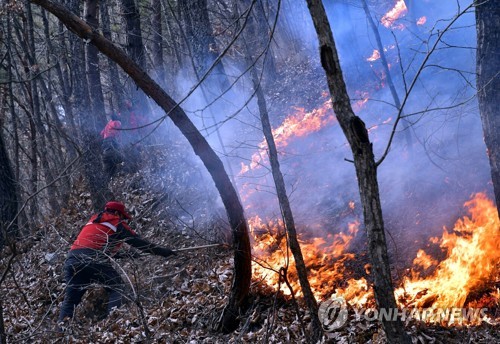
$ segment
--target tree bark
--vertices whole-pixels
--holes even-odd
[[[252,40],[261,41],[262,37],[258,37],[255,20],[250,16],[247,23],[248,33],[244,38],[245,57],[248,67],[252,66],[250,70],[253,86],[256,92],[257,100],[263,131],[268,147],[268,154],[279,203],[288,237],[290,248],[294,258],[296,269],[305,302],[310,313],[311,323],[311,331],[310,342],[315,343],[321,339],[323,333],[320,321],[318,315],[318,308],[316,300],[309,284],[307,270],[297,236],[292,209],[287,194],[284,179],[280,169],[278,154],[271,127],[265,97],[260,82],[256,68],[252,60],[252,54],[248,42],[248,37]],[[249,5],[248,1],[244,1],[245,5]]]
[[[31,4],[26,2],[27,22],[27,27],[25,27],[25,38],[27,38],[26,42],[25,51],[27,58],[25,63],[30,63],[32,65],[25,64],[25,70],[30,79],[28,83],[29,87],[30,109],[29,120],[31,140],[31,157],[31,169],[30,192],[31,194],[35,194],[37,190],[39,181],[38,143],[38,134],[36,121],[39,116],[40,108],[36,78],[37,73],[35,69],[34,61],[29,61],[30,47],[34,47],[33,19],[31,11]],[[30,214],[31,220],[35,220],[39,212],[37,202],[32,202],[30,206]]]
[[[169,0],[162,0],[163,7],[166,9],[168,6],[170,16],[167,16],[167,12],[165,13],[166,23],[170,33],[169,38],[174,43],[172,48],[174,52],[178,66],[181,72],[185,72],[185,64],[184,60],[181,55],[180,48],[180,44],[175,43],[176,37],[172,34],[173,30],[170,24],[169,17],[173,19],[179,30],[181,37],[185,37],[184,31],[180,22],[180,16],[175,13],[176,11],[173,6]],[[176,5],[179,7],[179,4]]]
[[[85,75],[85,59],[84,42],[74,35],[69,35],[70,49],[70,56],[73,57],[69,60],[70,72],[71,70],[70,78],[73,82],[72,89],[72,97],[74,100],[74,112],[76,116],[75,121],[76,127],[87,127],[85,115],[88,111],[88,105],[90,102],[87,79],[81,76]],[[81,13],[80,0],[65,0],[72,12],[80,15]]]
[[[104,105],[104,99],[101,84],[101,79],[99,63],[99,57],[97,48],[90,44],[85,45],[86,57],[86,75],[89,88],[89,93],[91,101],[91,112],[89,115],[91,126],[96,133],[103,129],[106,124],[105,110]],[[87,22],[93,29],[97,30],[99,26],[98,16],[99,8],[97,0],[86,0],[85,3],[84,17]]]
[[[62,34],[60,36],[59,43],[62,48],[62,52],[59,56],[58,69],[58,74],[61,87],[62,103],[69,127],[69,134],[77,140],[79,138],[78,131],[76,128],[75,118],[73,105],[71,101],[71,88],[69,64],[67,57],[70,55],[68,51],[67,44],[68,39],[67,39],[66,35]],[[60,32],[63,32],[63,24],[59,23],[59,28]]]
[[[334,40],[325,10],[320,0],[307,0],[308,5],[319,40],[321,62],[326,74],[336,116],[352,150],[364,216],[364,223],[366,228],[374,282],[374,288],[376,301],[379,308],[393,311],[397,309],[390,271],[384,227],[377,177],[377,171],[373,153],[372,144],[369,140],[368,132],[363,121],[353,112],[342,73]],[[411,343],[411,339],[406,332],[399,317],[396,322],[384,319],[382,323],[389,343]]]
[[[111,111],[118,112],[124,103],[124,99],[123,99],[120,81],[117,65],[111,59],[106,59],[111,87],[111,93],[112,101],[110,101],[111,105]],[[102,32],[103,36],[107,38],[108,40],[112,40],[111,29],[111,24],[108,6],[106,3],[101,1],[100,4],[100,9]]]
[[[53,175],[49,163],[48,150],[43,155],[40,151],[40,147],[51,147],[46,143],[50,133],[45,127],[42,121],[42,104],[38,89],[42,88],[43,80],[39,72],[39,65],[35,54],[34,29],[33,17],[30,4],[26,4],[26,21],[24,29],[21,27],[20,23],[16,21],[16,34],[22,48],[23,56],[21,59],[25,74],[30,77],[27,93],[30,100],[30,108],[28,116],[30,120],[30,132],[33,138],[33,142],[31,142],[31,152],[35,155],[31,157],[32,167],[32,178],[33,182],[30,191],[33,195],[37,190],[37,185],[41,178],[39,174],[39,162],[46,180],[53,181]],[[57,200],[55,184],[46,190],[48,197],[48,202],[52,210],[57,210],[59,207]],[[32,220],[36,220],[39,214],[37,201],[30,204],[30,215]],[[23,29],[24,35],[21,32]]]
[[[0,250],[2,249],[5,243],[16,235],[17,230],[16,221],[11,226],[10,224],[16,216],[18,203],[16,190],[16,182],[3,137],[3,131],[0,130]]]
[[[127,41],[126,49],[128,54],[135,63],[143,68],[146,72],[147,70],[146,56],[142,36],[142,31],[140,17],[140,13],[137,7],[135,0],[120,0],[123,8],[123,13],[126,25]],[[148,107],[146,99],[143,92],[134,88],[132,89],[133,99],[138,108],[140,113],[144,114],[148,113]]]
[[[500,104],[500,99],[498,92],[500,89],[500,29],[500,7],[497,0],[486,0],[482,1],[478,1],[475,9],[476,17],[477,43],[476,67],[477,73],[477,82],[479,109],[482,122],[485,143],[487,148],[491,171],[492,180],[496,203],[498,212],[500,217],[500,116],[499,112]]]
[[[233,331],[239,323],[237,316],[238,310],[243,304],[249,290],[251,278],[251,255],[247,224],[241,204],[238,199],[237,193],[226,172],[221,161],[179,105],[133,61],[122,51],[105,38],[99,34],[78,17],[70,12],[63,6],[55,2],[43,0],[30,0],[55,15],[73,32],[93,44],[104,54],[121,66],[124,70],[146,94],[155,100],[160,107],[164,110],[187,139],[210,173],[219,192],[227,213],[229,221],[233,234],[234,262],[234,271],[232,288],[225,314],[225,320],[222,327],[224,331]]]
[[[285,226],[288,236],[289,245],[294,258],[300,284],[305,302],[310,313],[312,328],[310,340],[314,343],[321,339],[322,333],[321,324],[318,317],[318,307],[310,286],[308,279],[307,269],[297,237],[293,214],[286,191],[285,183],[280,168],[277,149],[275,144],[264,95],[259,84],[258,77],[256,72],[253,68],[251,71],[254,88],[256,88],[256,93],[259,111],[264,134],[267,144],[269,152],[269,159],[277,194]],[[250,53],[247,46],[246,53]]]
[[[3,306],[2,299],[0,299],[0,344],[7,344],[7,337],[5,332],[5,328],[3,314]]]
[[[218,48],[213,34],[213,30],[209,18],[207,6],[207,0],[180,0],[179,5],[182,12],[185,25],[185,29],[186,33],[189,38],[188,42],[196,68],[196,75],[204,75],[216,59],[218,55]],[[212,72],[212,78],[221,91],[228,89],[230,84],[221,61],[219,62]]]
[[[394,83],[391,74],[384,50],[384,46],[381,39],[380,33],[376,24],[373,19],[366,0],[362,0],[362,5],[366,15],[371,28],[374,34],[380,56],[380,61],[384,70],[386,77],[387,82],[397,110],[399,111],[401,108],[401,102]],[[403,122],[403,129],[406,141],[408,151],[411,151],[413,144],[412,136],[409,129],[409,125],[408,120],[404,119]],[[401,117],[404,117],[404,113],[401,113]]]
[[[0,130],[0,209],[2,217],[0,221],[0,251],[7,240],[5,234],[14,236],[18,235],[18,220],[17,218],[8,230],[4,226],[7,221],[11,222],[18,211],[18,206],[20,198],[20,184],[17,182],[20,178],[20,170],[18,116],[16,116],[13,89],[13,76],[12,35],[11,19],[9,14],[7,18],[7,52],[6,56],[7,62],[8,90],[9,104],[8,106],[12,121],[14,136],[14,154],[13,161],[9,160],[7,150],[1,129]],[[0,127],[3,127],[3,121],[7,116],[0,116]],[[24,218],[27,214],[23,213],[20,215]]]
[[[165,81],[165,69],[163,63],[163,38],[162,15],[162,11],[161,0],[151,0],[152,14],[152,25],[153,29],[152,46],[152,57],[154,69],[153,71],[157,76],[157,80],[160,85],[164,85]]]

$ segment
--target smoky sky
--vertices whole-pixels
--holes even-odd
[[[388,29],[379,24],[379,30],[395,86],[401,101],[416,75],[420,74],[406,102],[403,114],[407,116],[398,126],[389,154],[378,170],[380,193],[387,227],[409,237],[435,235],[464,215],[463,203],[475,193],[485,191],[491,195],[490,173],[475,94],[475,39],[474,12],[464,14],[445,35],[423,70],[419,71],[422,62],[437,38],[437,34],[469,2],[459,1],[461,8],[457,8],[457,1],[413,1],[414,11],[397,22],[404,25],[405,29]],[[350,149],[338,124],[333,123],[309,135],[295,138],[285,147],[279,147],[281,168],[298,226],[313,235],[347,230],[346,223],[357,217],[362,220],[357,182]],[[230,59],[223,59],[224,66],[235,86],[217,100],[219,90],[207,80],[204,85],[205,90],[198,89],[182,105],[219,155],[236,184],[248,216],[259,215],[262,219],[281,217],[268,162],[261,168],[239,176],[242,162],[247,165],[263,139],[256,101],[250,99],[254,89],[248,75],[237,78],[242,71],[240,65],[232,65]],[[380,61],[366,61],[378,47],[364,12],[357,2],[325,2],[349,93],[353,102],[361,96],[369,99],[357,112],[369,129],[376,159],[384,153],[397,113]],[[303,55],[317,75],[316,92],[328,91],[325,77],[318,59],[317,38],[304,2],[286,1],[278,18],[276,38],[271,47],[275,55],[283,58],[287,43],[280,34],[287,22],[301,26],[291,33],[300,44],[302,50],[293,53]],[[285,118],[295,112],[293,107],[283,104],[269,110],[273,127],[279,126]],[[183,73],[176,78],[176,94],[186,94],[195,82]],[[307,103],[306,112],[322,105],[327,98],[317,97],[316,104]],[[378,21],[389,7],[377,6],[373,16]],[[193,160],[194,168],[205,169],[193,153],[185,158]],[[355,202],[355,211],[347,212],[350,200]],[[424,25],[414,24],[422,16],[427,17]],[[305,100],[312,90],[304,88],[302,92]],[[169,135],[176,135],[175,129],[169,131]],[[267,96],[274,91],[264,89]],[[294,99],[294,104],[300,104],[300,99]]]

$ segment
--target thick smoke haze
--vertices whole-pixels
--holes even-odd
[[[491,196],[490,173],[475,94],[475,31],[473,10],[462,16],[445,35],[421,72],[419,68],[438,35],[458,13],[470,3],[453,1],[412,1],[412,11],[395,23],[405,26],[389,30],[380,24],[380,18],[391,8],[380,5],[372,15],[379,24],[379,30],[396,89],[402,102],[406,90],[419,71],[420,76],[407,100],[403,113],[408,116],[399,125],[388,156],[378,170],[381,197],[387,228],[404,241],[425,240],[430,236],[439,234],[444,226],[450,226],[464,213],[463,204],[472,194],[485,191]],[[297,224],[306,235],[321,235],[326,232],[347,231],[347,223],[357,218],[362,221],[357,183],[350,150],[337,123],[333,121],[323,128],[308,135],[292,138],[287,146],[279,146],[281,170],[285,177]],[[218,153],[237,186],[248,217],[259,215],[262,219],[281,218],[268,161],[263,150],[263,166],[241,174],[242,164],[248,165],[263,139],[256,101],[251,99],[253,89],[248,75],[236,80],[242,69],[223,58],[226,70],[230,71],[233,88],[215,101],[220,91],[209,78],[204,82],[204,91],[198,89],[181,104]],[[360,2],[326,2],[327,8],[349,93],[354,103],[367,97],[366,103],[353,107],[369,129],[377,160],[385,150],[397,113],[380,60],[366,61],[378,47]],[[317,77],[314,91],[306,82],[302,91],[306,112],[322,106],[328,98],[318,96],[312,105],[311,95],[328,91],[325,76],[318,59],[317,38],[304,2],[284,1],[275,38],[271,46],[271,53],[280,57],[293,52],[286,47],[280,31],[285,29],[284,23],[294,23],[301,28],[291,31],[302,50],[295,56],[288,56],[289,60],[306,61]],[[293,106],[270,101],[269,111],[273,128],[279,127],[285,118],[298,112]],[[186,95],[196,82],[184,72],[175,85],[177,94]],[[205,169],[194,155],[185,158],[193,159],[193,168]],[[274,94],[275,89],[267,89],[264,76],[264,91],[267,95]],[[301,105],[301,99],[289,99],[291,105]],[[425,23],[417,26],[416,21],[424,16]],[[168,129],[168,135],[177,135],[176,130]],[[354,210],[350,210],[349,202],[354,202]],[[212,103],[207,107],[207,97]]]

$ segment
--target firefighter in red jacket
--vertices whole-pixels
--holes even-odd
[[[122,306],[122,296],[125,286],[118,272],[112,267],[110,257],[117,253],[124,242],[146,253],[167,257],[177,254],[170,249],[149,242],[138,235],[127,224],[124,220],[132,218],[127,213],[124,206],[121,202],[111,201],[106,204],[104,211],[91,217],[89,221],[83,228],[71,247],[64,265],[64,277],[67,284],[58,322],[62,322],[66,318],[72,318],[76,306],[80,303],[83,296],[90,285],[95,282],[104,285],[109,297],[107,308],[109,313],[112,308]]]
[[[103,139],[102,145],[103,161],[103,165],[105,173],[106,173],[110,179],[116,172],[118,165],[123,161],[123,157],[120,151],[119,139],[121,131],[121,123],[117,114],[113,114],[110,120],[105,127],[101,132],[101,136]]]

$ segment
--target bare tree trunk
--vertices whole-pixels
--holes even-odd
[[[78,138],[78,132],[76,128],[74,112],[73,106],[70,100],[71,98],[70,76],[69,65],[67,58],[69,54],[67,50],[67,44],[66,40],[65,35],[61,34],[60,37],[60,46],[62,46],[62,52],[59,57],[60,59],[57,66],[57,72],[59,80],[61,87],[62,99],[62,103],[69,127],[69,134],[77,140]],[[59,31],[63,33],[63,27],[62,23],[59,23]]]
[[[8,156],[3,137],[3,132],[0,130],[0,250],[2,249],[5,243],[12,239],[16,235],[17,231],[16,223],[13,223],[9,228],[9,225],[15,218],[17,211],[18,204],[16,182],[11,166],[11,163]]]
[[[101,163],[102,159],[101,150],[101,137],[95,132],[84,128],[82,138],[82,143],[85,148],[85,150],[82,155],[83,170],[92,199],[92,203],[94,211],[101,211],[105,205],[113,196],[108,186],[109,181],[106,173],[103,172]]]
[[[180,0],[179,5],[182,12],[185,25],[185,30],[188,38],[190,39],[186,42],[190,45],[190,50],[195,63],[196,70],[196,75],[202,75],[206,73],[208,69],[216,59],[218,55],[218,50],[209,18],[207,6],[207,0]],[[229,88],[230,84],[221,61],[219,62],[212,72],[212,78],[221,91]]]
[[[165,20],[170,31],[170,38],[172,41],[176,38],[172,34],[172,26],[169,19],[171,15],[172,17],[179,28],[179,31],[182,37],[184,35],[181,23],[179,17],[176,15],[173,7],[169,0],[162,0],[163,6],[165,10]],[[174,51],[175,57],[180,70],[183,71],[184,67],[184,60],[181,55],[179,51],[178,44],[174,44],[172,48]],[[167,12],[167,8],[170,10]],[[170,13],[170,16],[167,14]]]
[[[36,81],[36,76],[37,72],[35,66],[28,66],[29,60],[25,60],[25,71],[31,80],[28,83],[29,87],[30,103],[30,109],[29,120],[31,140],[31,168],[30,191],[31,194],[35,194],[37,190],[39,181],[38,143],[38,140],[36,120],[39,115],[40,110],[40,106]],[[26,3],[27,21],[25,29],[25,48],[24,48],[27,58],[29,58],[29,47],[34,46],[33,21],[30,3]],[[32,221],[37,219],[37,216],[39,212],[37,202],[31,202],[30,207],[30,218]]]
[[[312,331],[310,339],[313,344],[321,339],[322,333],[321,324],[318,317],[318,307],[307,277],[307,270],[298,240],[292,211],[286,191],[285,183],[280,168],[277,150],[272,133],[272,128],[269,119],[265,98],[262,89],[261,89],[256,71],[253,68],[251,71],[253,83],[256,90],[256,94],[263,131],[269,151],[269,158],[273,177],[282,214],[289,241],[291,251],[294,258],[298,276],[305,302],[310,313],[312,327]],[[246,53],[250,54],[248,47],[246,45]]]
[[[163,39],[162,16],[162,11],[161,0],[151,0],[152,14],[153,37],[152,38],[152,57],[154,68],[154,72],[157,76],[157,80],[161,86],[165,83],[165,69],[163,63]]]
[[[106,59],[111,87],[111,95],[112,99],[111,104],[112,110],[115,110],[117,112],[124,103],[123,98],[120,81],[118,70],[116,63],[109,59]],[[110,40],[112,39],[111,32],[111,25],[109,13],[108,6],[109,5],[102,1],[100,3],[100,9],[102,32],[103,36]]]
[[[45,126],[42,119],[42,105],[41,98],[39,94],[39,90],[43,90],[47,88],[42,78],[39,74],[38,63],[35,51],[33,16],[31,10],[31,5],[27,3],[27,31],[26,35],[28,39],[24,41],[19,36],[18,38],[21,43],[25,56],[24,61],[24,67],[26,74],[31,76],[30,85],[31,110],[30,117],[34,123],[34,127],[31,131],[37,140],[35,149],[37,153],[33,160],[41,163],[41,165],[45,181],[50,184],[54,179],[54,175],[50,166],[49,160],[50,152],[50,148],[41,153],[40,147],[53,147],[47,143],[47,140],[51,141],[52,133]],[[59,207],[56,185],[52,185],[46,189],[49,206],[53,211],[57,211]],[[32,214],[32,219],[37,219],[33,212],[38,211],[38,206],[36,202],[32,202],[31,206]],[[30,191],[33,193],[37,191],[37,185]],[[38,183],[39,176],[37,175],[36,179]]]
[[[91,101],[91,112],[89,116],[91,127],[97,132],[103,129],[106,123],[103,92],[102,92],[98,50],[94,46],[88,43],[85,48],[86,52],[86,75],[89,88],[89,93]],[[88,24],[95,30],[97,30],[99,26],[98,17],[98,0],[86,0],[85,3],[84,17]]]
[[[380,55],[380,60],[385,73],[387,82],[396,107],[398,111],[401,109],[401,102],[392,78],[391,74],[384,50],[384,47],[382,43],[380,34],[377,26],[371,15],[371,13],[367,4],[366,0],[362,0],[362,4],[366,15],[375,37],[377,43],[377,47]],[[410,133],[408,120],[404,119],[403,122],[403,130],[405,134],[405,137],[408,151],[412,151],[411,150],[413,143],[411,132]]]
[[[6,56],[7,62],[7,73],[9,82],[7,86],[9,99],[8,106],[12,122],[14,138],[14,156],[11,161],[8,156],[2,131],[0,129],[0,160],[2,161],[0,164],[0,195],[5,197],[0,205],[2,216],[1,223],[11,222],[14,218],[18,210],[18,205],[21,198],[20,185],[17,181],[20,180],[20,166],[19,141],[18,118],[15,111],[15,107],[13,89],[13,67],[12,28],[10,14],[8,14],[7,21],[7,52]],[[19,218],[11,225],[8,232],[17,237],[20,220]],[[0,251],[5,241],[4,234],[8,233],[4,229],[4,225],[0,223]],[[3,122],[7,115],[0,117],[0,127],[2,127]],[[23,212],[20,216],[26,222],[26,214]]]
[[[90,104],[89,93],[90,87],[86,78],[82,77],[85,73],[86,69],[85,64],[85,52],[82,44],[82,40],[72,34],[69,38],[72,58],[70,63],[71,69],[71,80],[75,80],[72,90],[72,94],[74,99],[75,113],[78,114],[78,122],[77,126],[81,128],[81,138],[84,149],[82,160],[83,164],[82,171],[88,185],[92,200],[94,210],[100,210],[105,205],[106,199],[110,197],[110,192],[106,184],[102,170],[100,153],[101,147],[99,133],[100,129],[88,124],[88,104]],[[81,11],[80,2],[75,0],[66,0],[73,12],[79,15]]]
[[[87,127],[85,115],[87,113],[90,102],[87,79],[81,76],[85,75],[85,55],[83,41],[74,35],[69,35],[70,47],[70,54],[72,57],[69,62],[69,64],[71,71],[70,79],[74,82],[72,86],[72,98],[74,99],[74,103],[76,118],[76,127]],[[64,0],[67,2],[68,6],[72,12],[81,15],[80,0]]]
[[[500,7],[497,1],[491,0],[478,1],[475,9],[476,13],[477,45],[477,60],[476,64],[477,72],[477,82],[479,109],[482,122],[485,142],[488,150],[494,193],[498,212],[500,217],[500,116],[498,112],[500,107],[500,99],[498,92],[500,89],[500,61],[499,57],[500,51]]]
[[[169,116],[190,143],[195,153],[200,157],[213,179],[225,207],[233,234],[234,262],[234,270],[233,281],[229,301],[224,314],[223,330],[230,331],[235,330],[239,322],[237,315],[239,309],[244,303],[249,291],[251,276],[251,254],[247,223],[244,215],[243,208],[238,198],[237,193],[226,172],[221,161],[182,109],[143,70],[122,51],[96,32],[87,24],[60,4],[44,0],[30,0],[34,3],[38,4],[55,15],[72,31],[81,37],[88,40],[93,44],[104,54],[121,66],[124,70],[146,94],[155,100]]]
[[[4,321],[3,314],[3,306],[2,299],[0,299],[0,344],[7,344]]]
[[[278,154],[271,127],[265,97],[263,92],[255,65],[253,67],[252,54],[247,41],[247,36],[252,40],[262,41],[262,37],[257,36],[263,32],[257,33],[255,20],[250,16],[247,23],[248,33],[244,38],[245,58],[250,71],[254,89],[256,93],[258,106],[264,135],[267,143],[269,159],[278,199],[288,237],[290,248],[294,258],[297,272],[303,295],[305,301],[310,314],[312,328],[310,342],[315,343],[321,339],[323,332],[318,316],[318,308],[316,300],[312,292],[308,279],[307,269],[297,237],[293,214],[287,194],[284,179],[280,169]],[[245,5],[250,5],[246,0]],[[263,48],[262,43],[259,48]]]
[[[320,0],[307,0],[308,5],[320,43],[320,54],[322,66],[325,70],[330,91],[332,97],[334,110],[339,123],[350,145],[354,159],[361,201],[363,206],[364,222],[367,233],[368,243],[374,281],[374,288],[376,301],[379,308],[389,311],[395,311],[397,307],[394,295],[387,250],[377,177],[377,170],[372,147],[364,122],[354,114],[346,88],[340,65],[334,40],[325,10]],[[383,325],[389,343],[411,343],[411,339],[406,332],[400,318],[395,321],[382,320]]]
[[[121,0],[122,5],[126,24],[127,40],[127,51],[132,60],[147,71],[146,56],[142,36],[142,32],[140,18],[140,13],[137,7],[135,0]],[[144,93],[134,88],[132,92],[134,95],[134,100],[141,114],[147,113],[148,106]]]

